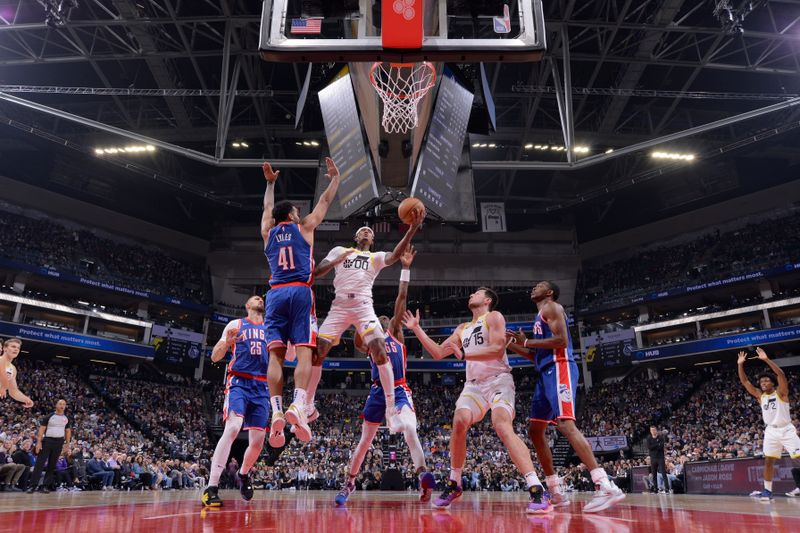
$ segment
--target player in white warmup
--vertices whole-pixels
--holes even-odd
[[[758,495],[763,502],[773,500],[773,479],[775,462],[779,459],[784,449],[788,452],[792,459],[800,459],[800,441],[790,413],[788,381],[782,369],[770,359],[765,351],[760,347],[755,350],[759,359],[765,362],[774,373],[765,372],[758,376],[759,388],[752,385],[743,368],[747,353],[741,350],[738,355],[738,376],[746,391],[759,400],[765,425],[765,432],[763,442],[763,452],[765,457],[764,480],[764,489]],[[787,496],[797,496],[800,492],[799,486]]]
[[[373,306],[372,288],[375,280],[382,269],[397,262],[408,247],[423,220],[418,213],[405,235],[391,252],[370,252],[374,239],[374,231],[368,227],[362,227],[355,234],[356,249],[347,249],[343,247],[334,247],[316,269],[315,274],[319,277],[335,268],[335,298],[328,314],[319,330],[317,350],[307,391],[305,413],[309,423],[320,416],[314,405],[315,392],[321,377],[323,361],[332,347],[339,343],[341,334],[353,324],[356,328],[356,333],[366,343],[373,362],[377,365],[386,403],[386,422],[392,432],[403,432],[403,424],[395,418],[394,374],[391,363],[386,353],[384,339],[385,335]],[[343,255],[349,253],[348,258],[336,264]]]

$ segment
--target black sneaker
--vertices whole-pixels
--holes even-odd
[[[205,489],[201,498],[201,502],[204,507],[223,507],[223,501],[219,498],[218,493],[218,486],[210,486]]]
[[[36,490],[36,488],[32,486],[25,491],[28,494],[33,494]]]
[[[249,501],[253,498],[254,494],[254,488],[250,479],[249,473],[244,475],[239,472],[237,472],[238,477],[240,482],[240,493],[242,497],[245,501]]]
[[[51,492],[46,486],[41,486],[40,488],[40,492],[44,494],[47,494]]]

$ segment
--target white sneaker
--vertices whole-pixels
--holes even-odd
[[[751,497],[756,497],[756,498],[761,496],[761,490],[754,490],[748,495]]]
[[[271,421],[269,439],[269,445],[274,448],[282,448],[285,444],[285,436],[283,432],[286,422],[283,412],[277,411],[273,413]]]
[[[390,433],[394,434],[399,433],[404,433],[405,428],[399,418],[396,408],[393,406],[391,407],[387,407],[385,413],[385,418],[388,428],[389,426]]]
[[[304,409],[293,402],[287,410],[285,416],[287,422],[295,426],[294,432],[298,439],[303,442],[310,442],[312,437],[312,433],[307,421]]]
[[[616,503],[622,500],[626,497],[623,491],[611,482],[605,487],[601,487],[596,491],[594,496],[591,501],[584,506],[583,512],[592,513],[602,511],[610,507]]]
[[[556,508],[569,506],[571,502],[570,502],[568,498],[564,493],[560,492],[550,492],[550,502],[553,507]]]
[[[320,414],[315,405],[316,404],[306,404],[304,408],[305,413],[307,420],[309,424],[313,422],[319,418]]]
[[[786,493],[786,496],[791,498],[800,497],[800,488],[796,488],[790,492]]]

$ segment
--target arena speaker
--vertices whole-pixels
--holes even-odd
[[[399,469],[395,468],[389,468],[384,470],[381,485],[381,490],[392,491],[399,491],[404,490],[404,484],[403,477]]]

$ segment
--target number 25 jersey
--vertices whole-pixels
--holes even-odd
[[[255,323],[245,318],[240,318],[228,323],[222,333],[221,340],[225,340],[229,329],[239,329],[235,344],[232,349],[232,357],[228,367],[228,371],[249,376],[266,377],[268,365],[268,353],[266,329],[263,323]]]

